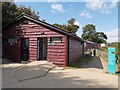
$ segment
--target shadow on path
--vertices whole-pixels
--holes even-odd
[[[80,68],[92,68],[103,69],[102,61],[101,61],[99,57],[92,57],[92,60],[86,64],[85,64]]]

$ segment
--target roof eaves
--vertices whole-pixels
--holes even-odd
[[[64,33],[68,35],[70,35],[70,33],[62,30],[52,25],[47,23],[40,20],[36,20],[32,18],[27,16],[22,16],[24,17],[31,20],[35,22],[46,26],[56,30],[60,32]]]
[[[5,28],[16,21],[20,20],[23,16],[25,14],[22,14],[20,15],[13,20],[9,22],[9,23],[2,27],[3,30]]]
[[[12,24],[17,21],[24,17],[25,18],[26,18],[35,22],[39,24],[41,24],[51,28],[58,31],[70,36],[71,36],[81,41],[83,41],[81,38],[75,35],[74,35],[67,31],[65,31],[57,27],[50,24],[46,22],[44,22],[40,20],[38,20],[24,13],[23,13],[17,17],[6,25],[2,27],[2,29],[6,28],[11,24]]]

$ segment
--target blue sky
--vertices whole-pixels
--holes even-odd
[[[118,33],[118,10],[117,1],[115,0],[112,1],[114,2],[104,2],[101,0],[97,0],[97,2],[58,2],[55,0],[48,0],[48,2],[16,2],[16,5],[22,5],[29,6],[36,11],[39,12],[39,15],[41,19],[45,19],[46,21],[47,22],[51,24],[57,23],[62,24],[67,24],[67,21],[72,18],[75,18],[76,20],[75,24],[79,25],[80,27],[80,28],[77,33],[77,35],[81,37],[82,31],[82,27],[86,25],[87,24],[94,24],[96,26],[96,30],[102,32],[106,33],[108,36],[108,42],[111,42],[118,41],[117,35]],[[51,2],[52,1],[54,2]]]

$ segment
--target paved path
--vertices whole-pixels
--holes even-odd
[[[65,69],[57,67],[56,67],[49,71],[46,76],[37,78],[35,79],[26,80],[19,82],[13,75],[16,70],[15,68],[20,66],[22,65],[11,65],[7,66],[5,65],[3,69],[3,87],[10,88],[117,88],[118,86],[118,76],[116,75],[110,75],[102,72],[101,69],[93,68],[89,68],[71,69]],[[16,74],[20,79],[24,77],[24,78],[29,77],[34,76],[38,74],[40,74],[41,75],[39,70],[41,70],[42,69],[37,70],[40,67],[36,68],[36,66],[35,66],[32,68],[28,68],[30,66],[34,64],[29,64],[27,68],[25,68],[24,69],[22,72],[23,75],[21,75],[18,73]],[[31,72],[27,71],[30,75],[29,74],[25,74],[25,71],[29,69],[32,69],[34,73],[32,74]],[[34,65],[39,65],[38,64],[38,62],[35,62]],[[34,70],[36,70],[36,73],[35,72]],[[25,75],[27,76],[22,76]],[[20,77],[18,76],[20,75]],[[8,68],[5,68],[6,67]]]
[[[5,64],[1,65],[3,66],[2,68],[3,74],[2,72],[3,78],[3,87],[6,86],[4,87],[8,86],[6,85],[11,86],[11,84],[16,84],[16,83],[32,79],[39,78],[45,76],[46,76],[49,71],[50,70],[55,67],[55,65],[49,62],[45,61],[34,61],[36,62],[32,62],[28,64],[26,64],[13,63]]]
[[[88,68],[89,69],[90,68],[103,69],[103,62],[101,61],[99,57],[92,57],[92,60],[86,64],[81,67],[84,68]]]

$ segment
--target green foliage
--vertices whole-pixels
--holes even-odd
[[[71,26],[74,25],[75,19],[74,18],[70,18],[72,19],[68,20],[68,24]]]
[[[108,50],[108,46],[104,46],[106,47],[101,47],[99,48],[102,52],[103,51],[107,52]]]
[[[2,22],[3,26],[15,18],[19,15],[23,13],[25,13],[37,19],[39,19],[39,18],[38,14],[40,13],[36,12],[29,7],[21,6],[18,7],[14,4],[16,3],[10,2],[2,2]]]
[[[32,7],[27,7],[20,5],[22,6],[17,7],[17,15],[22,14],[20,13],[25,13],[37,19],[39,19],[39,15],[38,17],[39,13],[40,12],[35,12],[35,11],[30,8]]]
[[[93,34],[94,36],[96,32],[95,27],[93,24],[90,24],[86,25],[84,28],[83,26],[83,31],[82,38],[86,40],[93,41],[92,38],[93,38]]]
[[[95,25],[91,24],[87,24],[87,26],[86,24],[84,28],[83,26],[83,31],[82,38],[86,40],[87,40],[98,43],[106,43],[107,37],[103,32],[96,32],[96,28]]]
[[[74,18],[70,18],[72,19],[68,20],[68,24],[66,25],[61,25],[56,23],[54,24],[53,25],[60,28],[60,29],[68,31],[75,34],[78,30],[79,28],[79,26],[75,25],[74,26],[75,19]]]
[[[56,23],[52,25],[60,28],[63,30],[67,30],[67,26],[65,25],[61,25]]]
[[[17,16],[17,8],[15,4],[11,2],[2,2],[2,24],[4,25],[11,21],[13,19]]]
[[[120,55],[120,42],[115,42],[111,44],[113,45],[112,46],[116,48],[116,54]]]
[[[110,46],[100,47],[99,49],[103,51],[107,52],[108,48],[109,47],[115,47],[116,49],[116,54],[120,55],[120,42],[113,42],[111,46]]]

